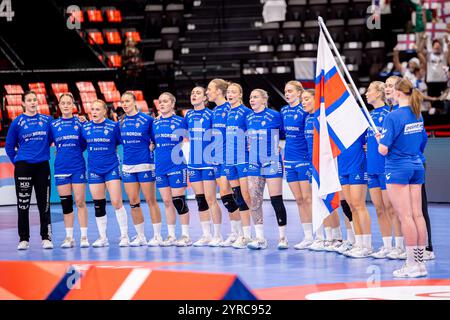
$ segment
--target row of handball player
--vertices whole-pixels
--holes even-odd
[[[19,249],[27,249],[29,245],[28,213],[32,186],[35,190],[41,219],[41,234],[43,248],[52,248],[49,201],[50,190],[49,147],[53,142],[56,147],[54,175],[63,210],[66,235],[62,248],[74,247],[73,226],[74,222],[73,203],[75,199],[81,228],[81,247],[88,247],[85,185],[87,181],[94,201],[96,220],[100,237],[93,243],[94,247],[107,246],[106,190],[115,210],[121,233],[119,246],[188,246],[192,244],[189,234],[189,210],[185,196],[188,176],[197,201],[203,236],[192,245],[201,246],[265,249],[268,245],[264,235],[262,206],[264,189],[267,184],[272,206],[276,214],[280,238],[278,249],[288,249],[286,234],[286,210],[283,203],[282,181],[284,174],[296,201],[305,237],[295,248],[316,250],[336,251],[355,258],[369,257],[399,259],[406,258],[402,234],[406,237],[407,249],[412,246],[408,236],[412,218],[416,221],[417,212],[396,207],[396,201],[388,196],[392,187],[397,199],[407,181],[386,170],[392,167],[397,172],[400,167],[397,163],[389,167],[390,160],[404,162],[414,158],[409,152],[410,141],[399,147],[402,131],[397,128],[401,123],[393,122],[394,130],[385,126],[382,132],[384,137],[374,135],[370,130],[338,157],[339,172],[343,189],[341,196],[347,231],[347,240],[343,241],[337,212],[333,213],[313,235],[311,212],[311,161],[314,125],[314,90],[304,90],[299,81],[289,81],[285,87],[285,99],[289,103],[278,112],[267,107],[268,93],[260,88],[250,93],[250,109],[242,104],[243,92],[239,84],[213,79],[206,88],[196,87],[191,92],[191,108],[184,118],[174,115],[175,97],[167,92],[160,95],[156,119],[137,111],[134,94],[125,91],[120,100],[126,115],[117,123],[105,119],[106,105],[101,99],[93,103],[91,121],[82,123],[82,119],[72,116],[73,98],[70,94],[61,95],[59,103],[61,117],[55,120],[37,113],[37,99],[34,93],[28,92],[23,95],[24,114],[14,120],[8,133],[6,151],[14,164],[19,216]],[[371,115],[381,129],[387,120],[412,108],[399,108],[400,112],[390,112],[403,104],[414,105],[408,101],[416,94],[409,82],[396,78],[389,78],[386,83],[373,82],[367,92],[367,100],[375,108]],[[367,183],[376,209],[383,240],[383,247],[373,253],[369,216],[365,203]],[[215,140],[215,156],[212,161],[201,152],[191,152],[186,165],[181,147],[183,139],[179,129],[186,131],[192,151],[204,150]],[[140,204],[141,190],[149,207],[153,226],[153,237],[148,243],[144,233],[144,220]],[[230,216],[231,232],[226,240],[221,237],[222,214],[216,198],[216,186],[219,186],[221,199]],[[121,179],[124,183],[137,236],[130,242],[128,235],[127,211],[122,204]],[[419,143],[419,159],[426,141],[421,120],[416,118],[418,124],[405,126],[414,129],[406,135]],[[155,198],[157,187],[165,206],[168,236],[164,240],[161,235],[161,214]],[[238,140],[243,130],[245,134],[245,157],[239,156]],[[116,147],[123,143],[123,163],[120,171]],[[284,156],[272,145],[279,142],[280,137],[285,139]],[[180,216],[181,237],[175,237],[176,213]],[[88,155],[87,176],[85,162],[82,153],[86,148]],[[207,100],[217,105],[213,110],[206,108]],[[256,235],[252,238],[250,216],[253,221]],[[431,246],[425,257],[434,258]],[[398,204],[415,204],[403,198]],[[234,152],[231,163],[225,153]],[[388,149],[378,148],[378,139]],[[266,157],[259,157],[260,150],[265,149]],[[391,245],[395,234],[395,246]],[[388,160],[385,166],[385,153]]]

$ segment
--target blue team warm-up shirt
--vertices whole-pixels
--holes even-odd
[[[230,102],[225,102],[224,104],[215,107],[213,111],[213,132],[212,130],[214,151],[213,153],[215,164],[225,164],[226,156],[226,125],[227,121],[228,113],[231,108]]]
[[[19,161],[25,161],[29,163],[37,163],[50,160],[50,126],[52,118],[46,115],[38,114],[30,116],[23,114],[14,119],[9,128],[6,140],[5,150],[12,163]]]
[[[308,159],[310,162],[312,161],[313,145],[314,128],[314,124],[315,118],[313,114],[308,114],[306,117],[305,122],[304,135],[307,143],[308,151]]]
[[[246,119],[247,115],[251,113],[252,110],[243,105],[239,105],[239,106],[229,109],[226,124],[226,164],[229,165],[245,164],[248,163],[248,153],[246,137],[247,126]]]
[[[186,161],[182,149],[182,143],[183,139],[187,134],[187,130],[186,123],[183,118],[175,115],[165,118],[161,117],[153,122],[152,133],[154,142],[156,146],[155,151],[155,169],[157,175],[162,175],[181,169],[186,168]]]
[[[386,156],[386,169],[412,169],[414,170],[423,168],[423,164],[420,156],[421,152],[421,148],[424,148],[424,128],[422,115],[418,120],[409,107],[400,107],[398,110],[387,115],[383,124],[382,137],[379,143],[385,145],[389,150]]]
[[[72,174],[86,171],[86,167],[83,153],[86,148],[86,142],[82,137],[82,131],[83,125],[76,116],[71,118],[60,118],[51,122],[51,139],[54,143],[56,148],[56,156],[54,165],[55,175],[62,174]]]
[[[281,156],[278,151],[280,138],[283,134],[282,129],[282,121],[280,113],[274,110],[266,108],[263,111],[258,113],[252,112],[246,117],[247,124],[250,147],[249,158],[249,163],[265,166],[274,161],[279,161]]]
[[[305,122],[307,114],[303,109],[301,104],[294,107],[288,105],[284,106],[281,110],[281,112],[286,141],[284,159],[285,162],[296,162],[308,160],[308,149],[305,137]]]
[[[82,135],[87,144],[88,158],[88,171],[91,173],[99,174],[103,175],[111,171],[119,166],[119,160],[116,149],[117,145],[121,144],[119,124],[106,118],[103,122],[98,124],[91,121],[87,123],[83,126]]]
[[[342,152],[338,157],[338,167],[339,175],[343,176],[344,175],[364,173],[366,172],[366,155],[363,147],[366,142],[366,132],[364,132],[350,147]]]
[[[140,112],[133,116],[129,116],[125,115],[123,119],[119,124],[121,137],[123,146],[123,171],[128,172],[139,172],[151,169],[149,165],[154,164],[153,152],[150,151],[151,135],[152,126],[154,119],[150,116]]]
[[[381,174],[385,172],[385,157],[381,155],[378,151],[378,143],[376,140],[373,130],[369,129],[367,131],[367,174]],[[390,112],[390,106],[386,105],[385,106],[372,110],[370,114],[372,119],[374,123],[377,127],[380,132],[382,131],[383,123],[386,117]]]
[[[200,110],[196,110],[192,109],[187,112],[184,119],[189,133],[190,152],[189,155],[188,167],[192,169],[212,169],[212,157],[209,145],[211,144],[212,136],[213,111],[207,108]]]

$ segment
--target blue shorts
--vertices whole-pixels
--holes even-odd
[[[104,174],[98,174],[93,172],[89,172],[88,175],[88,180],[89,184],[98,184],[113,180],[120,180],[121,178],[119,167],[117,167]]]
[[[122,172],[122,179],[124,183],[133,183],[138,182],[142,183],[149,182],[154,182],[156,179],[156,175],[154,170],[148,170],[150,171],[136,172],[134,173]]]
[[[56,186],[64,185],[69,184],[85,184],[87,181],[86,177],[86,173],[84,171],[80,171],[80,172],[69,174],[55,174],[54,179],[55,177],[55,182]]]
[[[363,185],[367,184],[368,178],[367,173],[357,173],[353,174],[341,175],[339,177],[341,186],[342,185]]]
[[[270,164],[266,166],[262,166],[258,164],[249,164],[248,167],[248,176],[257,176],[267,178],[282,178],[283,176],[283,166],[281,161],[277,161]]]
[[[218,179],[223,176],[225,176],[226,178],[225,166],[226,168],[225,164],[221,164],[219,165],[215,165],[214,168],[215,178]]]
[[[405,185],[412,184],[421,184],[425,183],[425,171],[422,167],[422,169],[386,169],[385,177],[386,179],[386,184],[401,184]]]
[[[381,188],[381,190],[386,190],[386,183],[385,174],[368,174],[368,187],[369,189],[376,188]]]
[[[244,178],[248,176],[248,164],[238,164],[236,165],[226,165],[224,169],[228,180],[237,180],[241,178]]]
[[[215,181],[216,177],[215,176],[214,169],[200,169],[188,168],[188,172],[189,180],[192,184],[192,182],[211,181]]]
[[[310,162],[298,162],[294,163],[285,163],[286,176],[286,180],[289,184],[289,182],[304,181],[308,181],[311,179]]]
[[[159,188],[163,188],[167,187],[174,188],[180,188],[187,187],[187,170],[188,169],[184,168],[175,171],[160,175],[156,175],[156,186]]]

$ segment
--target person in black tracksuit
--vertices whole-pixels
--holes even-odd
[[[50,142],[49,137],[51,117],[37,113],[37,96],[32,90],[24,94],[22,98],[23,107],[25,112],[13,120],[9,128],[6,141],[5,149],[8,156],[15,167],[14,172],[17,201],[18,219],[18,228],[20,240],[18,250],[25,250],[29,248],[29,240],[30,236],[29,223],[29,212],[32,190],[34,186],[40,217],[40,233],[42,240],[42,247],[45,249],[53,249],[51,238],[50,191],[50,169],[49,165],[50,151]]]

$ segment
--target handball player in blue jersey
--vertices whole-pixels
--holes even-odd
[[[268,244],[264,236],[263,215],[262,209],[264,188],[267,181],[268,189],[272,205],[275,212],[279,229],[279,238],[278,249],[288,249],[288,242],[286,236],[286,231],[287,217],[282,194],[283,168],[279,144],[280,138],[283,134],[282,125],[282,121],[280,113],[267,107],[268,99],[268,95],[266,91],[261,89],[254,89],[250,95],[250,102],[253,112],[248,115],[246,119],[247,123],[247,130],[249,146],[249,187],[251,199],[251,213],[255,227],[256,239],[248,244],[248,248],[256,250],[261,249],[266,249]]]
[[[130,244],[132,246],[158,246],[162,243],[161,230],[161,213],[156,198],[156,188],[155,183],[156,177],[153,153],[150,149],[151,139],[151,132],[154,119],[150,116],[139,111],[136,104],[136,96],[131,92],[125,92],[121,98],[121,106],[125,113],[124,117],[119,122],[120,130],[123,146],[123,152],[122,177],[131,208],[131,214],[137,235]],[[149,208],[153,229],[153,237],[147,244],[144,228],[144,219],[140,205],[140,194],[141,190]]]
[[[325,219],[323,224],[316,232],[316,238],[307,248],[314,251],[337,251],[343,245],[339,217],[336,209],[330,216]],[[314,127],[315,115],[314,117],[315,99],[315,90],[313,89],[304,90],[301,96],[303,109],[307,115],[305,119],[304,130],[304,134],[308,151],[308,160],[311,164],[311,171],[312,169],[312,161],[313,145]],[[327,239],[324,241],[323,237],[324,227],[326,232]],[[295,249],[303,249],[303,246],[299,246]],[[309,183],[313,182],[310,175]]]
[[[216,197],[216,185],[214,167],[210,150],[208,146],[211,142],[213,115],[212,110],[206,108],[206,90],[202,87],[196,87],[191,90],[190,101],[194,108],[186,112],[185,119],[189,134],[190,151],[188,163],[188,172],[189,180],[196,197],[202,230],[202,237],[192,245],[197,247],[212,246],[216,247],[220,245],[222,241],[220,234],[213,238],[211,232],[211,214],[214,222],[221,222],[221,212]]]
[[[378,143],[376,140],[374,130],[367,130],[367,162],[368,184],[371,199],[377,214],[378,222],[383,241],[383,245],[378,251],[371,254],[372,257],[380,259],[385,258],[393,250],[392,245],[392,227],[391,216],[394,212],[386,191],[385,170],[385,159],[378,151]],[[372,119],[379,131],[381,131],[383,123],[390,110],[390,106],[385,103],[385,83],[378,81],[374,81],[369,86],[365,95],[368,103],[375,107],[370,113]]]
[[[239,221],[235,222],[231,222],[237,224],[232,228],[232,232],[225,242],[237,249],[241,249],[246,248],[251,239],[250,209],[249,211],[250,197],[248,187],[248,151],[246,137],[246,116],[253,111],[242,104],[243,93],[242,87],[236,83],[230,83],[227,89],[227,99],[231,106],[227,116],[226,127],[226,157],[225,172],[232,188],[234,197],[239,208],[242,225]]]
[[[155,161],[156,183],[164,203],[168,228],[168,236],[160,246],[175,246],[184,247],[192,245],[189,235],[189,209],[186,201],[187,173],[186,161],[182,149],[183,139],[188,135],[186,124],[183,118],[175,115],[174,111],[176,100],[174,96],[168,92],[164,92],[159,96],[158,103],[158,109],[160,116],[154,120],[152,128],[152,139],[155,146]],[[181,237],[177,240],[175,235],[176,219],[175,209],[180,217],[182,233]]]
[[[86,148],[86,143],[82,136],[82,129],[83,125],[78,118],[73,116],[74,99],[71,93],[63,93],[59,98],[59,108],[61,117],[51,123],[51,138],[55,145],[56,151],[56,156],[54,166],[54,172],[55,182],[60,197],[63,213],[66,233],[66,237],[61,246],[63,248],[71,248],[75,245],[73,228],[74,226],[74,217],[73,202],[75,201],[81,231],[80,248],[90,247],[87,234],[88,220],[87,209],[85,201],[86,177],[86,165],[83,153]]]
[[[396,212],[400,216],[401,226],[405,240],[407,256],[406,262],[403,267],[393,272],[394,277],[405,278],[412,278],[426,276],[427,272],[424,261],[424,254],[427,241],[427,231],[425,221],[422,214],[421,191],[421,186],[424,182],[425,172],[421,157],[424,145],[424,132],[423,119],[421,115],[421,104],[423,96],[412,84],[409,80],[404,79],[396,84],[394,95],[399,104],[399,110],[389,113],[383,123],[383,131],[376,136],[379,141],[379,152],[386,156],[385,169],[386,186],[390,200]]]
[[[102,247],[109,246],[109,242],[107,237],[106,190],[108,190],[112,206],[114,207],[121,234],[119,245],[121,247],[125,247],[129,246],[127,215],[126,209],[123,207],[119,160],[117,152],[117,147],[121,142],[119,124],[110,120],[105,118],[107,111],[107,106],[105,102],[101,100],[96,100],[92,103],[91,110],[91,120],[83,125],[82,136],[87,143],[88,163],[88,179],[89,187],[94,203],[96,221],[100,237],[93,243],[93,247]]]
[[[49,164],[50,154],[50,125],[53,118],[38,113],[38,105],[36,92],[28,91],[22,95],[22,105],[25,112],[13,120],[9,128],[6,139],[5,150],[9,158],[14,165],[14,176],[17,200],[19,241],[18,250],[25,250],[29,248],[29,240],[30,236],[29,223],[29,212],[32,190],[34,186],[40,218],[40,235],[42,239],[42,248],[47,249],[53,249],[51,234],[50,193],[50,168]]]
[[[233,195],[231,187],[227,178],[225,169],[226,149],[226,124],[230,103],[226,101],[225,97],[228,86],[228,82],[222,79],[212,79],[208,85],[206,94],[209,102],[213,102],[217,105],[213,110],[212,148],[215,176],[222,202],[229,213],[232,231],[231,233],[239,233],[241,222],[239,208]],[[214,233],[221,238],[221,232],[222,216],[220,220],[214,221]],[[230,241],[225,241],[221,243],[225,246],[229,245]]]

